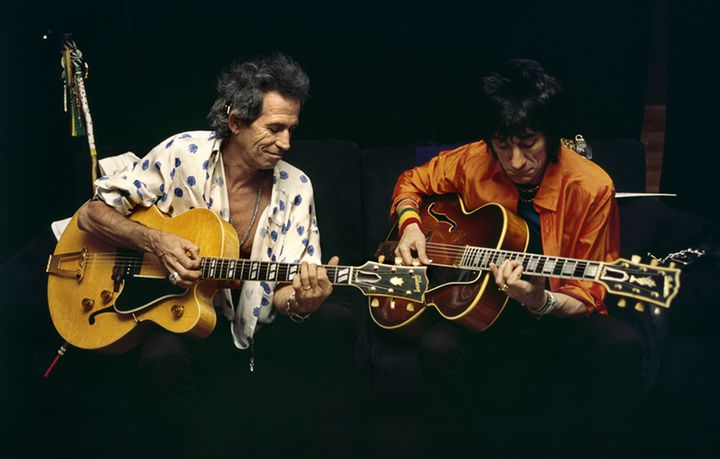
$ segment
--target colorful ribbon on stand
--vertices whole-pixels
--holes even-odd
[[[89,71],[88,64],[84,62],[82,53],[71,38],[71,34],[65,34],[63,39],[61,64],[64,89],[64,110],[67,114],[69,107],[71,118],[71,137],[87,136],[91,160],[91,177],[93,185],[97,177],[97,155],[94,138],[93,127],[85,86]]]

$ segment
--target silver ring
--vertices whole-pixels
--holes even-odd
[[[168,280],[171,284],[176,285],[179,279],[179,274],[177,271],[173,271],[168,277]]]
[[[507,284],[503,284],[498,290],[503,293],[504,293],[508,290],[509,286]]]
[[[309,285],[302,288],[305,290],[309,290],[313,288],[312,285]]]

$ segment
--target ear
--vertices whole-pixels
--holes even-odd
[[[231,112],[228,116],[228,128],[232,134],[236,135],[240,132],[241,126],[245,123],[237,117],[235,112]]]

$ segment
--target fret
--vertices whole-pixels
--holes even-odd
[[[264,278],[267,280],[272,281],[276,280],[278,264],[276,263],[268,263],[267,270],[267,276]]]
[[[575,268],[572,274],[573,277],[578,278],[582,278],[585,270],[586,262],[580,261],[582,260],[578,260],[577,259]]]
[[[583,277],[595,279],[597,277],[598,269],[600,268],[600,264],[598,263],[588,263],[584,270]]]
[[[287,273],[286,278],[287,281],[291,281],[294,276],[298,273],[299,269],[299,265],[295,264],[291,265],[290,265]]]
[[[573,260],[565,260],[562,264],[561,270],[561,274],[565,275],[569,275],[573,274],[577,263],[577,261]]]
[[[474,246],[470,252],[472,256],[469,263],[469,266],[479,266],[480,262],[480,257],[482,254],[482,250]]]
[[[227,278],[234,278],[235,274],[236,264],[237,266],[237,260],[231,260],[229,263],[227,274]]]
[[[249,271],[247,275],[247,279],[250,280],[256,280],[258,277],[259,272],[260,262],[252,261],[250,261]]]
[[[481,265],[481,267],[486,268],[488,267],[490,259],[491,254],[491,250],[483,250],[483,255]]]
[[[529,260],[527,265],[526,270],[530,272],[536,272],[537,266],[540,258],[533,255],[531,255],[530,260]]]
[[[555,267],[556,263],[557,260],[548,258],[546,258],[545,261],[542,271],[544,273],[552,273]]]
[[[341,267],[343,268],[337,267],[339,268],[335,268],[335,283],[342,283],[347,284],[349,283],[350,275],[350,268],[348,267]]]
[[[217,260],[215,258],[211,258],[210,260],[210,264],[209,271],[207,277],[210,278],[214,278],[215,274],[216,264]]]

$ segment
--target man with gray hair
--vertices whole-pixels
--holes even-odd
[[[320,244],[311,181],[303,172],[283,160],[291,145],[291,134],[298,124],[301,106],[308,96],[309,80],[302,68],[286,55],[275,55],[232,65],[219,76],[216,100],[207,118],[214,131],[183,132],[167,138],[129,169],[97,180],[95,198],[82,207],[77,218],[80,228],[119,247],[127,247],[155,254],[167,270],[170,282],[188,288],[200,279],[200,249],[195,244],[176,235],[142,225],[127,218],[136,206],[155,206],[172,217],[194,208],[208,208],[233,225],[239,237],[240,257],[272,262],[301,263],[299,272],[288,285],[271,282],[245,282],[240,291],[216,296],[216,305],[229,320],[231,333],[213,333],[208,339],[194,343],[161,329],[148,334],[140,349],[141,378],[165,404],[160,424],[171,426],[175,436],[178,425],[184,426],[183,433],[199,435],[204,423],[197,385],[198,368],[241,363],[246,370],[231,374],[263,373],[262,367],[255,371],[255,354],[279,357],[281,361],[310,372],[346,372],[351,366],[354,337],[350,313],[339,306],[324,303],[333,290],[321,261]],[[251,402],[275,398],[282,385],[273,381],[266,392],[236,396],[236,387],[226,387],[243,416],[251,415]],[[247,350],[247,359],[240,358],[236,349]],[[317,311],[302,327],[292,322],[301,322]],[[241,444],[255,443],[250,439],[243,439]],[[328,264],[338,265],[336,256]],[[199,451],[179,451],[195,455]],[[340,380],[350,380],[345,373]],[[198,439],[198,446],[208,440]]]

